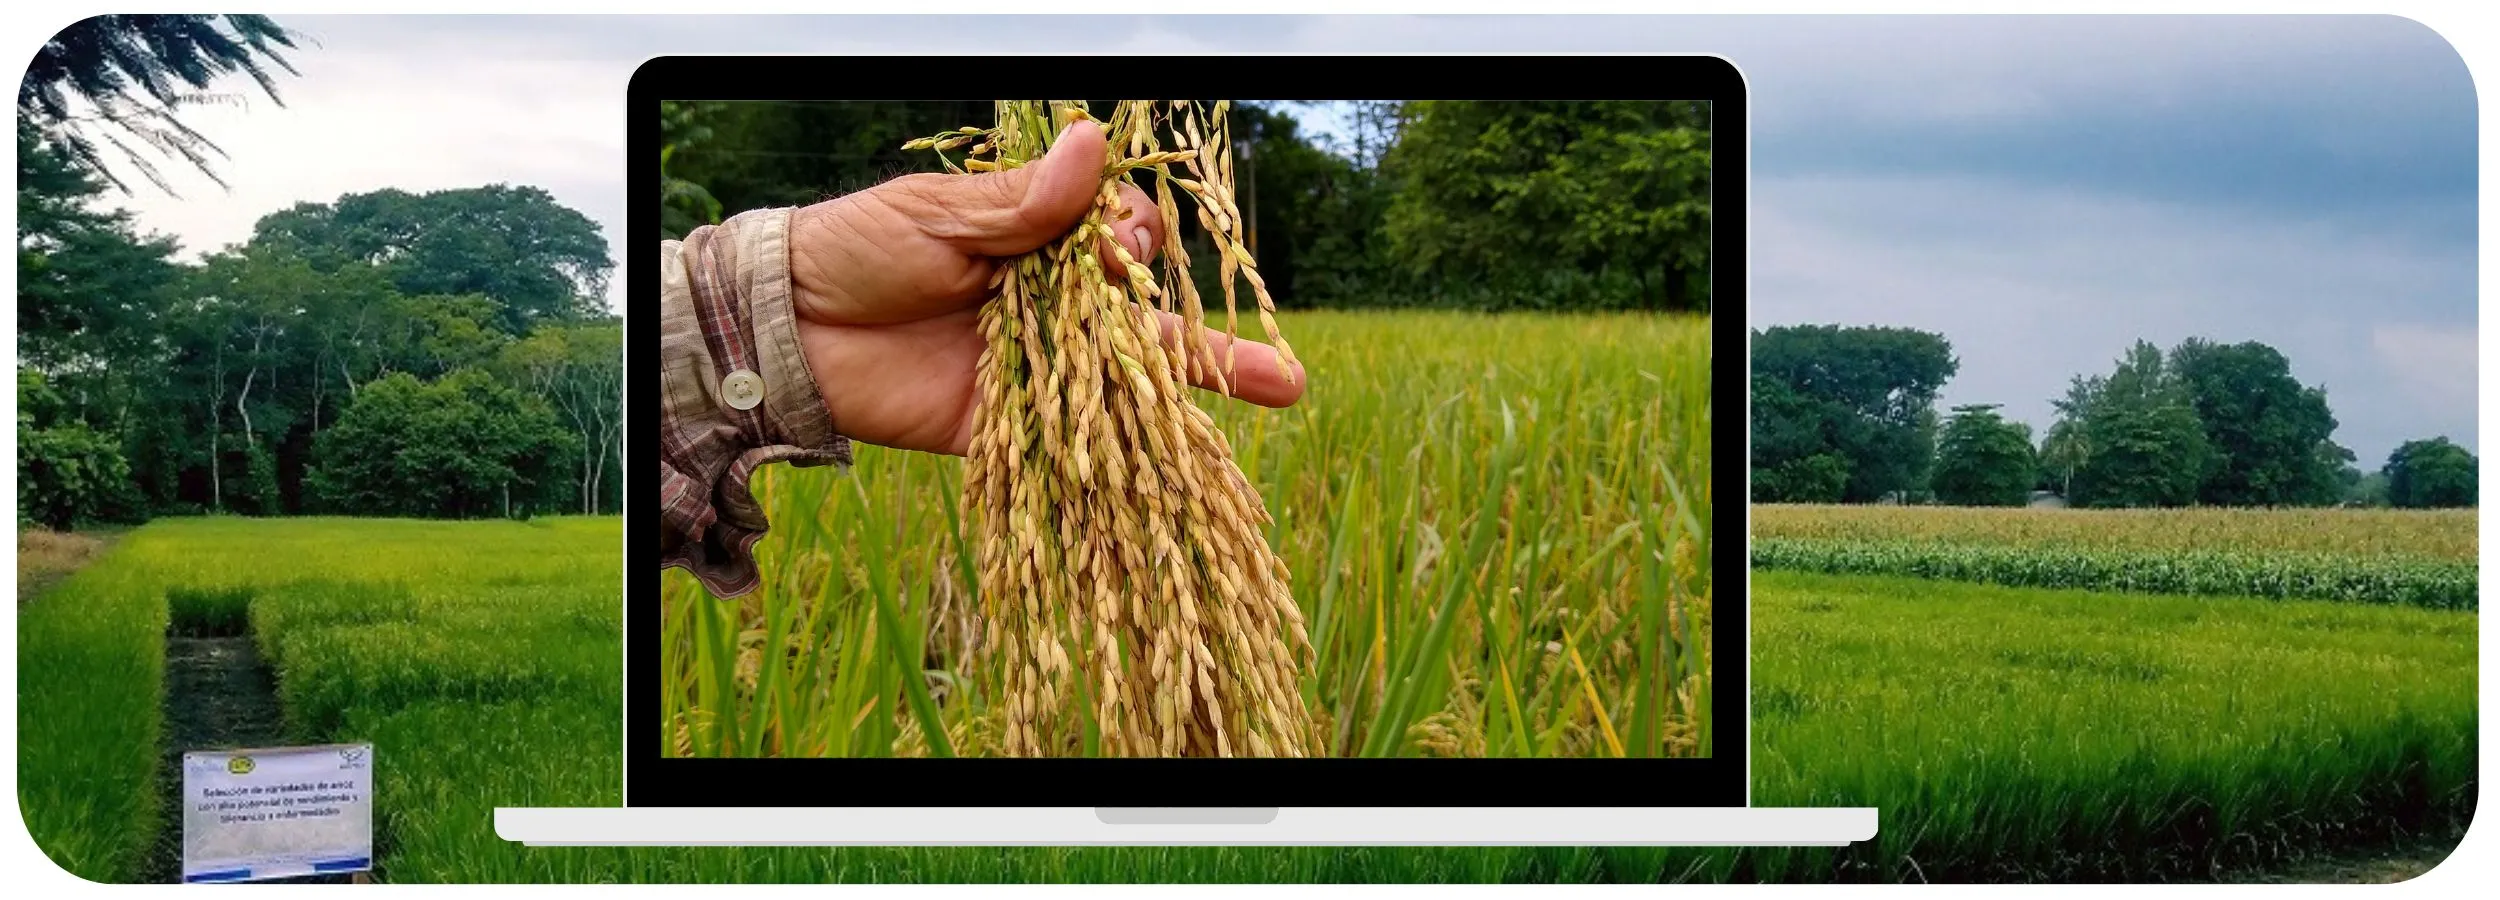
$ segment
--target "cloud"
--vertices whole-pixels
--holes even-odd
[[[304,76],[280,81],[287,107],[202,108],[194,123],[230,152],[231,194],[173,167],[187,198],[130,197],[142,223],[204,250],[246,238],[256,218],[289,205],[389,186],[420,190],[500,182],[538,184],[600,223],[621,261],[628,187],[623,180],[624,84],[653,55],[706,53],[905,54],[1624,51],[1721,53],[1745,71],[1754,113],[1753,305],[1759,323],[1815,320],[1901,323],[1945,332],[1965,359],[1951,398],[2012,403],[2009,412],[2045,424],[2047,400],[2075,373],[2104,370],[2135,336],[2166,344],[2186,335],[2266,340],[2290,354],[2303,381],[2327,384],[2347,444],[2367,458],[2406,438],[2442,432],[2472,439],[2477,121],[2473,85],[2455,51],[2429,29],[2399,17],[1054,16],[585,17],[282,17],[321,43],[295,55]]]
[[[1754,188],[1749,318],[1756,327],[1812,322],[1901,325],[1936,331],[1952,342],[1962,367],[1941,398],[1947,403],[2002,402],[2007,414],[2043,428],[2053,419],[2049,404],[2075,375],[2105,372],[2138,337],[2166,348],[2191,335],[2226,342],[2260,340],[2286,353],[2302,383],[2324,386],[2342,424],[2337,439],[2367,458],[2412,437],[2443,430],[2470,441],[2476,413],[2471,392],[2475,287],[2472,248],[2426,247],[2326,221],[2286,221],[1996,179],[1919,176],[1798,176],[1757,178]],[[2384,349],[2392,342],[2438,350],[2400,368]],[[2429,394],[2417,383],[2455,377],[2461,359],[2467,383]]]
[[[2412,410],[2429,420],[2455,420],[2454,411],[2475,409],[2477,388],[2478,336],[2472,327],[2383,324],[2372,330],[2372,342],[2379,364],[2392,375],[2401,396]],[[2459,431],[2445,433],[2449,438],[2470,448],[2477,444],[2470,416]],[[2407,439],[2436,436],[2443,432],[2436,431],[2409,435]]]

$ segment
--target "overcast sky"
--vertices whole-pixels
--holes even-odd
[[[2464,64],[2440,36],[2404,18],[1297,17],[767,18],[762,17],[282,17],[318,43],[294,55],[302,76],[282,79],[284,107],[202,108],[189,119],[233,156],[220,165],[232,192],[175,168],[179,201],[145,188],[127,201],[144,224],[199,252],[245,239],[257,217],[290,204],[385,187],[423,190],[500,182],[538,185],[600,222],[613,243],[624,230],[624,88],[633,69],[650,56],[677,53],[1019,53],[1054,45],[1096,52],[1633,50],[1725,54],[1746,73],[1755,109],[1750,319],[1756,327],[1805,322],[1908,325],[1944,333],[1962,362],[1945,402],[1995,402],[2039,428],[2074,373],[2106,371],[2134,337],[2168,346],[2187,336],[2268,342],[2288,354],[2301,381],[2325,385],[2345,443],[2372,469],[2401,440],[2440,434],[2476,446],[2476,99]]]

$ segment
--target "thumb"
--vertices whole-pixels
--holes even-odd
[[[1016,169],[956,177],[942,187],[936,200],[954,214],[962,228],[945,236],[962,251],[981,256],[1009,256],[1031,251],[1077,226],[1101,189],[1101,173],[1106,162],[1107,140],[1099,124],[1088,120],[1080,120],[1065,127],[1045,156]]]

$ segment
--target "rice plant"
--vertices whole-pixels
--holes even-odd
[[[1296,340],[1312,386],[1292,409],[1260,409],[1200,390],[1190,399],[1232,444],[1235,463],[1269,512],[1260,535],[1291,572],[1311,654],[1285,687],[1309,712],[1316,756],[1694,756],[1709,752],[1711,648],[1709,343],[1707,319],[1640,315],[1500,316],[1455,313],[1296,312]],[[680,755],[1004,755],[1010,752],[997,707],[1020,701],[994,672],[977,527],[959,506],[967,462],[866,446],[852,472],[766,469],[757,492],[775,527],[757,547],[765,587],[731,604],[711,597],[683,573],[664,573],[664,733],[639,737]],[[1081,723],[1067,753],[1104,755],[1118,749]],[[1099,698],[1078,698],[1070,710],[1099,709]]]

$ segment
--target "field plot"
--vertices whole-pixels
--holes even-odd
[[[1709,746],[1710,327],[1704,318],[1633,315],[1493,316],[1446,313],[1294,312],[1290,328],[1312,383],[1296,408],[1271,411],[1201,393],[1275,519],[1268,538],[1286,562],[1318,656],[1302,687],[1339,756],[1691,756]],[[758,545],[766,587],[735,605],[712,601],[684,572],[668,572],[664,662],[670,731],[648,736],[681,755],[983,755],[994,751],[997,677],[973,649],[978,623],[958,520],[960,461],[862,448],[855,474],[769,468],[759,492],[777,528]],[[913,639],[900,653],[877,637],[898,628]],[[1388,690],[1413,672],[1413,689]]]
[[[2395,607],[2217,598],[2127,597],[1910,580],[1757,575],[1755,796],[1764,804],[1871,803],[1886,810],[1879,843],[1850,851],[1695,852],[1613,848],[1087,848],[705,849],[520,848],[493,835],[490,810],[502,804],[594,805],[618,802],[616,523],[612,520],[539,523],[165,521],[133,533],[103,561],[28,604],[21,622],[21,804],[43,848],[77,873],[106,881],[133,878],[161,825],[151,799],[167,597],[178,586],[202,610],[243,593],[255,638],[280,665],[278,691],[294,738],[371,740],[378,746],[381,879],[405,882],[878,881],[948,882],[1869,880],[2207,877],[2462,820],[2473,803],[2475,615]]]
[[[159,521],[125,536],[107,557],[21,607],[19,623],[20,804],[39,846],[70,871],[92,879],[122,882],[165,869],[158,838],[178,824],[158,797],[167,636],[249,635],[274,673],[285,738],[296,743],[374,739],[380,776],[377,823],[387,876],[395,865],[415,881],[452,862],[433,855],[433,829],[408,825],[434,814],[423,798],[455,793],[480,812],[453,832],[493,840],[484,813],[509,790],[525,795],[536,787],[526,767],[571,768],[613,761],[620,674],[620,527],[615,518],[466,523],[341,519]],[[603,738],[562,727],[585,717],[605,721]],[[479,764],[483,752],[511,752],[507,760]]]
[[[1752,508],[1754,568],[1832,574],[1897,575],[2026,587],[2084,588],[2105,591],[2318,599],[2470,610],[2478,606],[2475,517],[2472,511],[2251,510],[2072,510],[1760,505]]]

